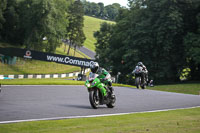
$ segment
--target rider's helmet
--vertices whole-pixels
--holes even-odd
[[[94,63],[91,68],[90,68],[93,73],[96,73],[97,72],[99,68],[99,64],[96,62],[94,62]]]
[[[143,63],[142,62],[138,62],[138,66],[143,66]]]

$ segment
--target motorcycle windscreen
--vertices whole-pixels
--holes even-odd
[[[94,80],[97,76],[98,78],[98,74],[97,74],[90,72],[89,77],[89,81],[92,80]]]

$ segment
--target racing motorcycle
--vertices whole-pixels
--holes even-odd
[[[144,70],[143,72],[142,67],[136,67],[135,71],[134,69],[135,79],[135,84],[138,89],[141,87],[143,89],[147,88],[146,87],[147,82],[146,81],[145,76],[143,76],[144,78],[142,82],[142,74],[144,74]]]
[[[100,106],[99,105],[107,104],[105,105],[109,108],[113,108],[115,105],[116,98],[114,92],[114,90],[113,89],[106,86],[105,84],[101,83],[101,81],[97,76],[91,77],[91,75],[89,75],[89,80],[86,80],[85,85],[87,87],[89,94],[89,100],[92,107],[92,108],[96,109]],[[102,87],[106,88],[107,92],[108,95],[106,99],[104,97],[100,90],[100,87],[98,86],[104,86]]]

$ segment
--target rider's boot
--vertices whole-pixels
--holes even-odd
[[[108,86],[108,88],[112,93],[113,91],[114,90],[112,86]]]
[[[104,96],[104,100],[107,100],[108,96],[107,92]]]
[[[108,86],[108,87],[111,92],[111,98],[114,98],[115,97],[114,92],[114,90],[112,86]]]

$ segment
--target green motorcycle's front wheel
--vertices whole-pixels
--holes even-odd
[[[97,109],[99,105],[100,101],[99,102],[100,98],[99,100],[99,94],[98,93],[100,92],[96,91],[90,91],[89,94],[89,98],[91,106],[95,109]]]

